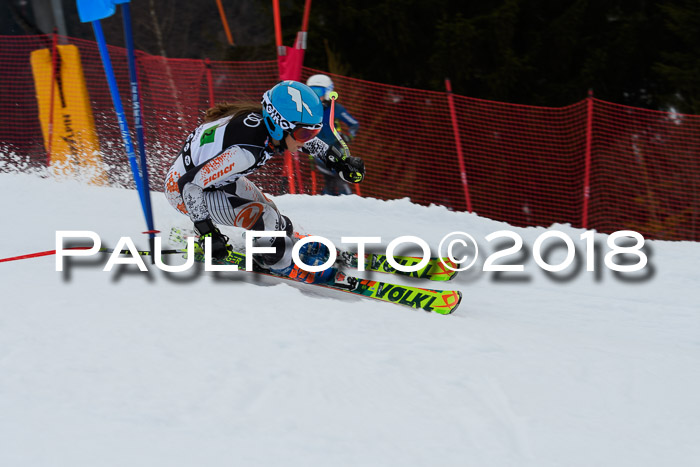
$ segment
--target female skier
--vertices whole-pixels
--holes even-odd
[[[264,93],[261,106],[248,104],[219,104],[207,111],[204,123],[189,134],[181,151],[166,176],[165,193],[170,205],[189,216],[200,236],[199,245],[204,249],[204,238],[211,237],[212,258],[225,261],[232,250],[227,237],[220,232],[216,224],[240,227],[258,231],[285,231],[285,237],[263,237],[256,240],[257,246],[273,246],[276,253],[257,255],[256,262],[273,273],[312,283],[326,282],[332,279],[336,270],[332,268],[315,273],[300,270],[291,259],[294,240],[292,222],[246,177],[265,164],[270,158],[287,150],[294,152],[300,150],[323,161],[325,165],[336,171],[343,180],[353,183],[362,182],[365,170],[363,161],[325,143],[315,136],[322,130],[323,107],[319,98],[307,85],[293,81],[283,81]],[[307,264],[313,265],[325,262],[329,253],[323,244],[307,243],[300,251],[300,257]]]

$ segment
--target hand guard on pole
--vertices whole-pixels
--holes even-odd
[[[345,181],[351,183],[361,183],[365,174],[365,169],[364,162],[360,158],[351,156],[345,148],[341,149],[337,146],[333,144],[328,150],[322,160],[328,168],[333,170]]]

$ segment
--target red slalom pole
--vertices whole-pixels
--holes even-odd
[[[0,258],[0,263],[47,256],[51,256],[56,254],[56,250],[48,250],[46,251],[33,253],[12,257],[4,258]],[[163,255],[183,253],[184,251],[180,249],[166,249],[159,252]],[[133,252],[143,256],[151,256],[152,252],[148,250],[137,250]],[[107,253],[111,254],[116,251],[113,249],[103,247],[98,250],[99,253]],[[87,250],[91,247],[71,247],[70,248],[66,248],[63,250]],[[129,250],[120,250],[119,253],[123,255],[133,253]]]
[[[281,20],[280,15],[279,4],[279,0],[273,0],[273,11],[274,19],[275,35],[276,47],[279,55],[283,55],[282,50],[283,45],[282,44]]]
[[[472,213],[472,208],[465,165],[458,125],[451,85],[449,78],[445,78],[445,83],[447,94],[448,105],[450,113],[454,135],[460,173],[464,192],[466,206],[468,212]]]
[[[592,140],[593,108],[593,90],[591,89],[588,94],[587,101],[587,113],[586,134],[585,157],[584,180],[582,214],[582,227],[587,230],[588,227],[588,222],[590,191],[590,178],[591,162]]]
[[[211,62],[209,58],[205,58],[205,65],[207,80],[208,91],[209,97],[209,106],[212,107],[215,105],[214,91],[213,86],[213,81],[211,67]]]
[[[20,260],[33,258],[47,256],[56,255],[56,250],[48,250],[46,251],[40,252],[23,255],[13,257],[5,258],[0,258],[0,263],[5,262]],[[73,247],[71,248],[66,248],[66,250],[86,250],[90,247]]]

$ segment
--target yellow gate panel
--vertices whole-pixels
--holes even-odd
[[[39,116],[46,150],[50,157],[50,165],[56,172],[77,176],[93,184],[108,185],[108,178],[103,166],[92,110],[83,72],[78,48],[73,45],[57,45],[58,54],[55,78],[52,83],[52,64],[51,49],[41,49],[31,52],[31,62],[39,111]],[[52,85],[53,87],[53,110],[51,106]]]

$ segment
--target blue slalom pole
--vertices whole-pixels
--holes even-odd
[[[142,120],[136,75],[131,28],[130,11],[127,4],[130,0],[76,0],[79,15],[82,22],[91,22],[97,41],[118,122],[137,190],[140,198],[143,211],[149,231],[150,238],[152,243],[154,236],[153,220],[145,152],[145,145],[143,141]],[[115,4],[124,4],[125,34],[128,30],[126,41],[131,47],[129,55],[129,64],[132,92],[134,99],[134,110],[141,155],[141,169],[138,163],[135,154],[111,62],[103,32],[99,21],[114,14],[115,10]]]
[[[99,20],[95,20],[92,24],[97,41],[112,99],[119,125],[121,134],[130,164],[135,183],[141,199],[142,206],[146,220],[149,221],[150,217],[146,210],[146,203],[144,189],[139,167],[136,158],[121,100],[103,32]]]
[[[150,238],[154,238],[154,223],[152,213],[150,194],[149,179],[143,125],[142,107],[141,106],[134,48],[131,17],[129,1],[120,0],[116,0],[115,3],[121,3],[122,7],[123,25],[127,50],[128,64],[132,97],[133,113],[139,151],[141,172],[144,192],[146,216],[147,224]]]

